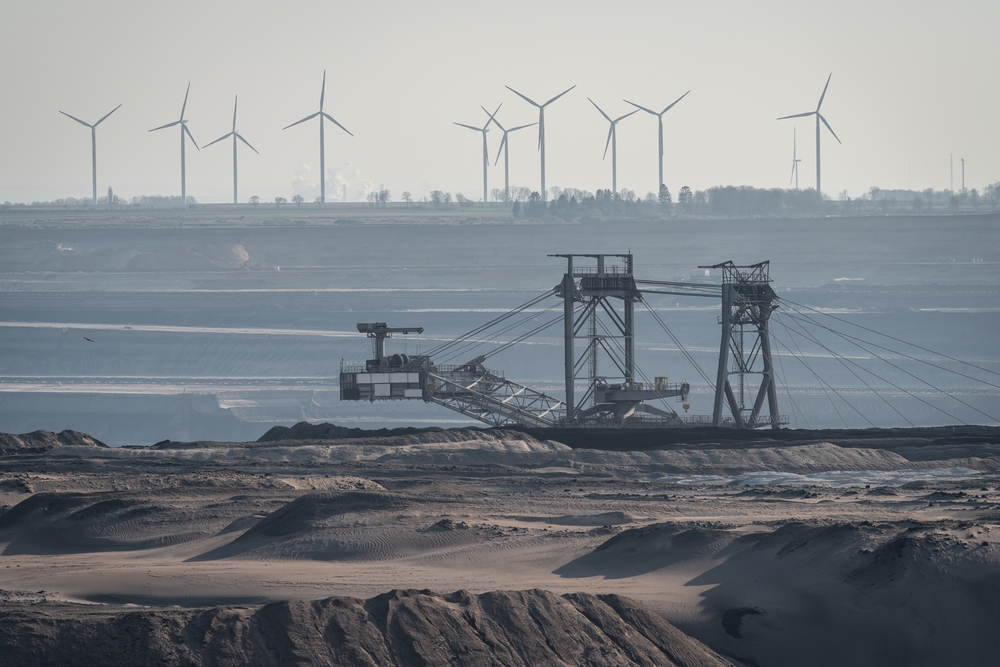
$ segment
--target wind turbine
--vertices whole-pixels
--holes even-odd
[[[480,107],[491,117],[487,125],[491,122],[497,126],[503,133],[503,136],[499,147],[495,165],[498,163],[501,151],[503,152],[505,163],[505,178],[504,199],[505,203],[509,203],[509,151],[508,134],[512,132],[532,126],[538,123],[533,123],[514,127],[506,130],[494,117],[499,109],[499,105],[496,111],[492,115],[484,107]]]
[[[638,112],[639,108],[634,110],[613,120],[595,103],[588,96],[588,99],[610,124],[609,132],[603,158],[605,160],[607,153],[609,143],[612,149],[612,169],[613,193],[617,198],[617,139],[616,128],[618,123],[622,120]]]
[[[93,203],[95,206],[97,203],[97,170],[96,147],[96,127],[99,125],[119,108],[121,105],[120,103],[116,108],[109,112],[99,120],[93,124],[89,124],[61,110],[58,112],[91,129],[92,139],[92,163]]]
[[[795,190],[799,190],[798,175],[798,163],[802,161],[797,158],[797,152],[795,128],[793,126],[793,150],[792,171],[792,175],[790,178],[790,186],[794,178]]]
[[[484,207],[488,202],[488,182],[487,178],[488,164],[488,153],[487,134],[490,123],[489,119],[482,128],[474,126],[456,122],[454,124],[474,131],[481,132],[483,144],[483,201]],[[500,105],[494,113],[498,112]]]
[[[201,151],[186,125],[187,121],[183,118],[190,88],[190,81],[187,88],[179,119],[173,122],[153,129],[148,132],[151,132],[177,125],[180,125],[181,173],[181,184],[182,206],[186,205],[186,186],[185,163],[185,133],[199,151]]]
[[[832,74],[832,72],[829,76],[818,103],[815,111],[806,112],[802,113],[778,118],[777,120],[781,120],[816,115],[816,190],[818,195],[822,197],[821,182],[821,172],[820,149],[821,128],[820,123],[826,126],[838,143],[842,143],[839,139],[826,119],[821,115],[820,110],[826,94]]]
[[[325,203],[325,145],[324,118],[332,122],[348,134],[353,137],[353,134],[331,116],[323,110],[325,94],[325,78],[326,72],[324,69],[320,100],[319,111],[291,124],[282,129],[287,129],[301,123],[312,119],[318,116],[320,120],[320,159],[321,203]]]
[[[539,109],[539,138],[538,145],[540,152],[541,197],[544,202],[547,198],[545,180],[545,137],[544,114],[545,108],[562,96],[571,91],[575,85],[570,88],[557,95],[541,105],[510,87],[504,86],[526,101]]]
[[[238,97],[237,95],[234,104],[233,128],[231,132],[207,144],[206,148],[231,136],[233,137],[233,152],[234,204],[238,204],[237,157],[237,149],[238,145],[237,140],[241,141],[244,143],[256,153],[260,154],[252,145],[237,132],[236,125]]]
[[[664,153],[663,142],[663,115],[672,108],[691,92],[690,90],[658,113],[649,108],[643,107],[627,100],[624,101],[640,110],[644,111],[657,117],[658,121],[659,173],[658,191],[664,185],[663,168],[663,157]]]

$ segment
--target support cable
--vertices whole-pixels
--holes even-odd
[[[845,358],[837,354],[822,344],[813,336],[808,333],[800,323],[796,322],[800,329],[800,333],[809,340],[825,350],[868,389],[870,391],[880,399],[891,409],[912,427],[915,425],[906,417],[881,394],[875,388],[870,385],[849,367]],[[786,331],[789,331],[787,325],[779,318]]]
[[[811,428],[807,420],[803,411],[799,409],[791,395],[787,381],[787,377],[783,369],[782,354],[776,354],[780,379],[790,404],[792,407],[792,417],[794,421],[795,410],[798,410],[805,424],[807,429]],[[797,428],[797,422],[793,425]]]
[[[447,349],[468,339],[479,334],[534,305],[555,293],[555,289],[551,289],[538,296],[533,298],[527,302],[454,339],[447,341],[428,351],[426,355],[430,357],[443,352]]]
[[[667,334],[689,362],[706,382],[709,386],[712,392],[716,391],[715,384],[696,362],[693,357],[680,342],[654,310],[649,305],[645,300],[640,301],[646,309],[654,318],[661,327]]]
[[[447,356],[443,358],[442,363],[447,363],[457,357],[459,358],[467,355],[482,345],[495,342],[496,337],[500,336],[529,322],[560,306],[561,305],[557,303],[540,311],[531,313],[525,317],[510,324],[499,331],[492,333],[487,337],[467,341],[453,350],[449,350]]]
[[[849,428],[848,424],[827,390],[827,388],[835,394],[872,426],[875,425],[866,417],[836,390],[821,378],[806,360],[804,354],[787,327],[783,322],[779,320],[799,354],[797,355],[786,345],[784,345],[773,331],[771,333],[775,340],[786,348],[792,356],[805,366],[820,384],[820,387],[845,426],[845,428]]]
[[[826,326],[805,314],[797,311],[794,308],[789,310],[810,322],[816,326],[827,330],[851,342],[860,347],[859,341],[877,348],[932,367],[988,386],[994,388],[1000,389],[1000,385],[991,383],[980,379],[931,362],[878,344],[870,341],[841,332]]]
[[[848,363],[855,366],[860,369],[873,376],[885,383],[912,397],[931,408],[947,416],[952,419],[956,419],[964,425],[968,425],[968,423],[961,419],[950,414],[946,411],[921,398],[913,393],[898,385],[885,378],[884,378],[865,367],[852,360],[837,354],[821,343],[813,337],[811,337],[814,342],[835,357],[840,356]],[[912,427],[912,423],[907,420],[911,425]],[[892,363],[889,364],[895,367]],[[877,357],[880,359],[882,357]],[[906,374],[913,375],[908,373]],[[903,371],[904,373],[907,371]],[[881,360],[885,361],[884,359]]]
[[[889,339],[941,357],[976,369],[989,374],[1000,376],[1000,372],[993,371],[971,363],[930,349],[878,331],[850,321],[802,304],[799,304],[782,297],[782,301],[803,309],[819,314]],[[950,372],[958,374],[955,370]]]
[[[854,341],[854,345],[883,362],[923,384],[948,397],[995,422],[1000,422],[999,419],[977,408],[955,396],[941,388],[895,364],[887,359],[868,349]],[[823,325],[813,322],[817,326],[841,337],[851,342],[849,338],[840,334],[841,333]],[[788,315],[791,319],[799,321],[794,315]],[[956,417],[948,415],[966,424],[966,422]],[[947,415],[948,413],[943,410],[935,408]],[[916,398],[916,396],[907,391],[907,393]],[[924,401],[928,406],[933,405]],[[801,328],[801,321],[799,325]]]
[[[551,320],[520,336],[483,355],[485,360],[534,335],[549,328],[563,319],[563,315],[561,314]]]

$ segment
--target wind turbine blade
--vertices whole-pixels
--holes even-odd
[[[149,132],[155,131],[171,127],[181,123],[181,122],[182,121],[178,120],[156,128],[149,130]]]
[[[291,124],[281,129],[289,129],[289,128],[312,119],[320,115],[321,112],[317,112],[313,114]]]
[[[237,138],[245,144],[252,150],[256,153],[259,154],[259,152],[246,140],[240,135],[237,133],[235,133],[236,138]]]
[[[637,109],[624,115],[619,117],[612,122],[617,123],[626,118],[638,112],[639,110]]]
[[[593,100],[588,97],[587,99],[591,102],[591,103],[601,114],[608,122],[613,122],[609,116],[597,105],[593,101]]]
[[[543,105],[540,105],[534,101],[510,87],[508,86],[504,86],[509,90],[510,90],[523,99],[529,103],[537,107],[541,107]]]
[[[781,120],[794,118],[812,116],[817,112],[807,112],[783,117],[777,118],[777,120]]]
[[[331,116],[325,112],[321,112],[324,117],[329,120],[351,136],[353,137],[354,135],[342,125]]]
[[[627,100],[622,100],[640,110],[644,111],[653,115],[659,115],[654,111],[652,110],[634,103]]]
[[[461,123],[455,122],[453,123],[455,124],[462,127],[479,132],[483,131],[482,130],[481,128]]]
[[[238,100],[238,96],[239,95],[235,96],[234,105],[233,128],[233,132],[237,131],[236,130],[237,110]]]
[[[486,108],[481,106],[481,107],[486,114],[491,117],[487,123],[487,127],[491,122],[494,124],[502,131],[506,132],[503,126],[496,120],[495,116],[498,111],[500,107],[498,106],[497,110],[491,114]]]
[[[832,71],[829,76],[818,103],[816,111],[818,112],[824,100],[830,81],[832,77]]]
[[[482,129],[487,132],[487,129],[491,123],[495,122],[495,116],[498,112],[503,103],[499,104],[497,108],[491,115],[488,111],[487,113],[490,117]],[[497,124],[502,131],[504,129]]]
[[[234,135],[233,131],[205,145],[206,148],[227,138]]]
[[[842,143],[837,136],[830,125],[822,115],[817,114],[819,118],[831,133],[838,142],[842,144]]]
[[[182,123],[183,132],[185,132],[197,149],[200,151],[200,148],[195,140],[192,135],[186,124]]]
[[[323,110],[325,94],[325,82],[326,70],[324,70],[321,90],[320,105],[320,111]]]
[[[59,113],[60,113],[89,128],[94,127],[89,124],[75,117],[60,110]]]
[[[498,151],[494,166],[496,166],[502,153],[507,141],[507,133],[505,132],[501,141]]]
[[[116,111],[123,104],[119,104],[119,105],[109,112],[99,120],[95,123],[93,127],[97,127],[99,125],[106,119]]]
[[[537,122],[529,124],[514,127],[506,131],[507,133],[512,132],[529,127],[536,125],[537,125]]]
[[[557,95],[546,102],[543,106],[547,106],[555,101],[576,87],[575,85]]]
[[[661,115],[665,113],[678,103],[692,91],[689,90],[671,104],[664,109],[659,115]]]
[[[186,91],[181,113],[180,116],[180,120],[183,120],[189,93],[190,87],[190,83],[189,81]]]
[[[608,136],[607,138],[605,150],[603,155],[602,160],[606,158],[607,153],[612,137],[614,130],[613,124],[609,130]]]

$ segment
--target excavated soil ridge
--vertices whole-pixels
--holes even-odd
[[[51,603],[11,604],[0,607],[0,664],[28,666],[58,664],[85,666],[178,664],[222,667],[278,665],[389,666],[482,666],[539,667],[551,665],[722,667],[731,663],[632,600],[615,595],[570,594],[561,596],[538,589],[474,594],[462,590],[445,596],[428,591],[397,590],[366,600],[343,596],[313,601],[284,601],[261,606],[236,606],[195,609],[131,609]]]

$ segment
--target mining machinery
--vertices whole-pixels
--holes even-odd
[[[743,268],[730,262],[707,268],[723,270],[722,288],[717,284],[636,280],[632,253],[622,254],[553,254],[567,263],[562,279],[552,290],[464,335],[420,355],[386,354],[385,340],[395,334],[422,333],[422,327],[390,327],[385,323],[358,323],[358,331],[373,339],[374,357],[361,364],[341,363],[340,400],[370,401],[417,400],[438,404],[493,426],[518,425],[533,428],[643,428],[709,425],[742,427],[778,426],[788,420],[778,415],[767,338],[767,319],[777,299],[768,283],[767,262]],[[723,338],[713,418],[687,414],[689,382],[670,383],[666,376],[645,377],[635,365],[635,305],[643,303],[643,292],[709,297],[723,300]],[[563,400],[506,378],[502,372],[485,366],[490,356],[561,321],[563,333],[565,392]],[[435,358],[485,342],[488,329],[515,317],[533,318],[528,308],[551,296],[561,300],[561,315],[490,351],[457,364],[436,363]],[[764,363],[763,382],[751,409],[743,406],[747,375],[755,374],[758,360]],[[762,396],[769,400],[769,417],[761,418]],[[665,399],[682,404],[686,414],[678,414]],[[755,341],[748,351],[744,345],[748,335]],[[655,319],[667,330],[661,319],[650,309]],[[722,414],[724,400],[730,414]],[[739,376],[733,390],[732,374]]]

